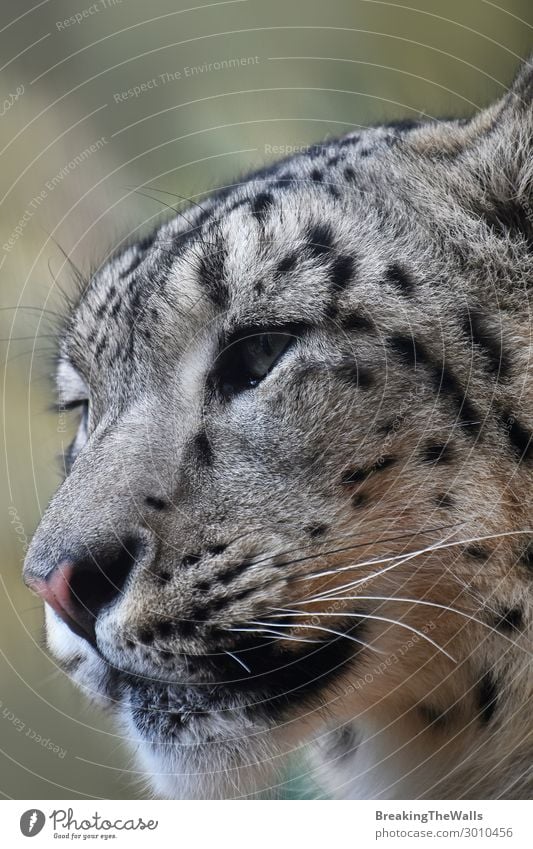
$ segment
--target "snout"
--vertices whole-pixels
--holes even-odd
[[[121,541],[96,549],[86,549],[83,555],[71,553],[61,557],[56,564],[43,564],[41,557],[29,557],[26,563],[24,576],[26,584],[47,603],[74,633],[95,645],[95,626],[99,615],[116,601],[124,591],[134,565],[141,559],[146,547],[140,537],[130,536]]]

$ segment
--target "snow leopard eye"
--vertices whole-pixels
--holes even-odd
[[[273,369],[296,340],[295,330],[286,328],[279,329],[248,331],[229,344],[221,357],[216,369],[216,378],[220,390],[225,397],[253,388],[259,384]]]
[[[82,398],[65,402],[60,402],[55,409],[61,414],[67,411],[76,411],[78,415],[77,420],[78,424],[76,434],[74,438],[63,453],[63,470],[65,474],[69,475],[76,458],[81,449],[87,440],[88,435],[89,417],[89,399],[85,398]]]

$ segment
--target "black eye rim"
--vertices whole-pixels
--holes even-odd
[[[65,402],[60,401],[56,403],[54,408],[57,413],[68,412],[81,409],[84,413],[88,411],[89,405],[89,398],[81,398]]]
[[[55,409],[58,414],[63,414],[72,411],[81,411],[76,429],[76,433],[66,448],[60,455],[60,459],[62,462],[62,470],[67,478],[71,471],[79,451],[75,453],[76,444],[80,430],[84,426],[87,430],[88,424],[90,399],[86,398],[81,398],[66,402],[59,402],[55,405]]]
[[[239,330],[224,343],[218,356],[210,376],[209,384],[225,399],[255,388],[271,373],[302,335],[305,325],[295,323],[279,325],[260,325],[252,326]],[[242,356],[246,342],[262,336],[282,336],[287,338],[287,342],[272,360],[269,366],[260,377],[251,375],[247,370]]]

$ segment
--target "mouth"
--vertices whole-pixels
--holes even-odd
[[[284,642],[265,635],[242,635],[232,640],[230,649],[218,648],[207,654],[173,654],[171,665],[163,668],[155,662],[144,672],[117,667],[85,641],[76,640],[76,648],[81,656],[80,663],[72,670],[67,669],[68,657],[59,660],[90,698],[114,716],[135,748],[140,765],[154,793],[164,798],[223,798],[236,796],[235,783],[247,787],[255,782],[262,787],[277,755],[307,732],[309,725],[329,703],[341,678],[345,678],[365,647],[341,636],[329,635],[323,639],[307,643]],[[57,627],[64,632],[68,626],[58,620]],[[352,621],[345,624],[347,633],[354,630]]]
[[[114,669],[114,674],[121,679],[128,694],[129,703],[141,726],[150,725],[149,714],[156,715],[159,726],[166,715],[174,737],[177,730],[208,716],[238,710],[250,716],[257,715],[274,722],[302,707],[316,706],[319,695],[334,684],[356,660],[362,648],[341,636],[330,636],[295,650],[269,637],[257,637],[240,641],[229,651],[224,650],[204,655],[178,655],[179,667],[164,679]]]
[[[142,669],[138,656],[122,657],[119,666],[107,658],[105,651],[83,633],[85,648],[83,656],[86,662],[73,669],[60,657],[64,669],[80,684],[110,698],[107,707],[117,714],[125,709],[137,733],[151,741],[195,740],[196,746],[212,738],[214,726],[221,735],[233,727],[237,714],[242,722],[271,727],[285,718],[324,705],[324,692],[334,687],[339,678],[344,677],[364,649],[364,642],[353,639],[353,634],[365,628],[362,623],[354,626],[353,619],[338,624],[338,630],[319,639],[295,642],[258,634],[234,634],[228,646],[217,646],[202,655],[168,651],[168,659],[163,666],[155,655],[151,661],[142,660]],[[61,629],[68,627],[63,618]]]

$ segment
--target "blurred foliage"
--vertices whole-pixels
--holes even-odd
[[[399,117],[468,115],[502,94],[532,43],[533,7],[530,0],[412,0],[411,4],[376,0],[236,0],[193,6],[189,0],[96,0],[47,0],[34,6],[26,0],[3,0],[0,33],[3,59],[0,118],[0,241],[3,464],[0,495],[3,612],[0,624],[0,704],[1,794],[15,798],[129,797],[141,792],[120,735],[70,684],[42,649],[41,607],[19,581],[24,547],[59,479],[54,458],[69,438],[49,411],[54,341],[77,268],[85,278],[120,240],[145,229],[184,196],[200,201],[204,193],[275,157],[275,151],[340,134],[352,128]],[[288,799],[309,794],[299,759],[285,792]],[[35,739],[35,733],[66,751],[61,758]]]

